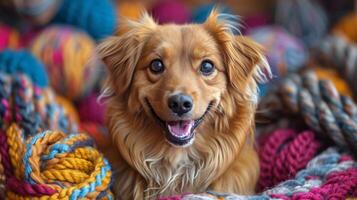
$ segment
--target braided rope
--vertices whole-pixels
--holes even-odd
[[[355,81],[355,77],[357,76],[357,45],[354,43],[350,43],[340,36],[336,35],[332,35],[323,40],[316,50],[315,57],[322,65],[326,66],[330,66],[336,69],[336,71],[340,72],[342,76],[346,78],[350,85],[354,85]],[[354,92],[357,93],[357,88],[353,87]]]
[[[322,80],[319,81],[314,73],[309,71],[300,76],[295,74],[285,79],[264,99],[260,103],[260,109],[269,109],[261,115],[271,121],[278,120],[281,116],[292,115],[300,116],[308,127],[317,132],[321,138],[329,138],[336,144],[341,147],[346,149],[350,149],[353,153],[357,153],[357,108],[353,101],[347,97],[340,95],[332,83],[328,81]]]
[[[42,90],[32,84],[26,76],[20,75],[11,77],[0,73],[0,167],[0,183],[6,183],[6,199],[68,199],[72,200],[79,199],[111,199],[113,198],[109,188],[111,181],[111,170],[108,162],[97,150],[93,148],[93,142],[88,135],[82,134],[66,134],[63,131],[71,132],[75,127],[64,114],[62,107],[59,107],[53,99],[53,95],[51,91],[46,89]],[[62,131],[43,131],[47,129],[62,130]]]
[[[310,161],[305,168],[297,173],[294,179],[287,180],[259,195],[251,196],[247,196],[232,194],[217,193],[211,191],[201,194],[190,194],[166,198],[162,198],[159,200],[239,200],[258,200],[281,199],[289,199],[295,200],[299,199],[303,200],[310,199],[314,199],[318,200],[323,199],[344,199],[347,197],[357,197],[357,162],[352,160],[352,159],[348,154],[340,153],[335,147],[330,147]]]
[[[23,173],[24,180],[23,184],[16,182],[16,177],[14,177],[9,184],[9,190],[7,194],[7,198],[12,199],[77,199],[79,198],[90,199],[96,198],[101,193],[107,190],[110,184],[111,174],[110,167],[108,163],[97,150],[85,144],[92,144],[88,135],[69,135],[59,132],[46,131],[35,135],[26,141],[25,151],[18,156],[22,158],[19,163],[13,164],[15,171],[19,171]],[[79,167],[58,168],[57,163],[63,162],[62,158],[72,163],[82,162],[85,159],[89,165]],[[8,135],[12,135],[16,139],[22,139],[21,129],[19,129],[15,123],[7,130]],[[14,141],[9,139],[9,152],[14,151],[17,146],[10,144]],[[11,160],[17,160],[18,158],[10,156]],[[53,158],[57,160],[49,162]],[[41,166],[46,166],[43,170]],[[20,184],[24,187],[19,187]]]

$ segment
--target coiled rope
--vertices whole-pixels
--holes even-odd
[[[0,169],[0,182],[6,190],[5,199],[67,199],[71,200],[80,199],[113,199],[110,191],[111,171],[108,161],[93,147],[93,142],[88,135],[71,133],[77,128],[63,112],[63,108],[54,101],[52,91],[48,89],[41,89],[31,83],[27,77],[21,74],[11,76],[0,74],[0,156],[1,160]]]
[[[314,73],[309,71],[301,75],[293,74],[282,81],[260,104],[260,110],[264,110],[259,117],[263,117],[267,119],[271,122],[276,121],[283,116],[288,116],[292,117],[292,115],[300,117],[308,127],[317,132],[321,138],[330,138],[334,143],[343,148],[352,150],[353,153],[357,154],[357,108],[353,101],[349,98],[339,94],[333,84],[329,81],[321,80],[319,81]]]
[[[315,58],[324,66],[329,66],[333,68],[337,71],[341,73],[341,76],[345,77],[351,86],[355,85],[355,77],[357,77],[357,45],[354,43],[346,41],[343,37],[336,35],[331,35],[323,40],[315,51]],[[352,87],[355,93],[357,93],[357,87]]]

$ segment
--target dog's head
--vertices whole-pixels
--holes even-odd
[[[139,22],[128,21],[121,24],[121,35],[106,40],[99,46],[99,54],[108,68],[110,82],[109,86],[117,97],[127,105],[127,115],[144,112],[148,123],[155,123],[157,127],[161,129],[160,134],[164,134],[169,143],[178,146],[187,146],[193,142],[195,135],[195,130],[203,123],[209,123],[204,118],[208,115],[213,118],[218,111],[228,117],[236,111],[234,104],[248,102],[255,105],[257,94],[255,80],[264,77],[264,73],[270,74],[269,68],[262,54],[260,46],[244,36],[234,36],[231,31],[232,23],[226,20],[220,20],[217,12],[213,11],[204,24],[173,25],[175,24],[161,25],[156,24],[152,18],[145,13]]]

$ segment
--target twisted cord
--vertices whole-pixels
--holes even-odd
[[[22,75],[12,76],[8,76],[0,73],[0,159],[1,163],[0,172],[0,183],[3,182],[6,186],[6,199],[68,199],[72,200],[79,199],[113,199],[112,195],[109,189],[111,182],[111,170],[109,164],[97,150],[93,148],[93,142],[86,134],[67,134],[61,131],[45,131],[37,133],[42,130],[53,129],[71,132],[75,127],[64,114],[63,109],[53,99],[53,93],[47,89],[41,89],[31,83],[28,78]]]
[[[282,81],[260,104],[260,109],[266,108],[270,110],[260,115],[272,121],[277,120],[282,116],[287,115],[293,115],[300,116],[309,128],[317,132],[321,138],[329,138],[339,146],[350,150],[355,153],[357,152],[357,111],[356,106],[350,98],[340,95],[332,83],[328,81],[322,80],[319,81],[314,73],[309,71],[300,76],[295,74]]]
[[[349,85],[354,85],[355,81],[355,77],[357,76],[357,45],[354,43],[346,41],[343,37],[336,35],[331,35],[323,40],[316,50],[316,52],[314,56],[317,60],[319,62],[325,66],[329,66],[334,68],[351,84]],[[357,87],[352,87],[355,93],[357,92]]]
[[[14,177],[10,179],[8,184],[9,190],[7,198],[12,199],[78,199],[82,198],[87,199],[91,199],[95,198],[103,192],[108,190],[111,179],[111,173],[109,164],[96,149],[86,144],[92,144],[91,139],[86,134],[75,134],[67,135],[61,132],[55,131],[45,131],[30,137],[26,143],[24,154],[20,155],[22,158],[21,162],[14,165],[15,171],[21,167],[20,163],[23,163],[24,170],[23,171],[24,182],[19,181]],[[87,165],[79,167],[63,168],[59,167],[58,163],[64,163],[63,159],[70,163],[77,163],[86,160]],[[12,135],[16,135],[21,138],[21,131],[15,123],[8,130]],[[10,151],[16,145],[9,145]],[[111,195],[108,191],[105,196],[107,198]]]

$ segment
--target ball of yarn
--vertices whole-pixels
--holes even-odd
[[[0,52],[7,48],[16,49],[20,47],[20,40],[19,33],[14,29],[8,26],[0,24]]]
[[[78,110],[81,122],[82,121],[99,123],[100,124],[104,124],[104,115],[105,107],[104,105],[99,103],[97,100],[98,95],[95,93],[93,93],[79,102],[78,105]]]
[[[206,4],[198,7],[192,11],[192,14],[191,21],[195,23],[201,23],[205,22],[211,11],[218,5],[214,3],[209,3],[211,4]],[[219,4],[218,6],[220,14],[221,13],[228,14],[232,14],[232,11],[226,6],[222,4]]]
[[[46,131],[38,133],[24,141],[23,135],[23,131],[14,123],[4,132],[0,134],[6,140],[1,140],[1,146],[6,146],[1,153],[2,157],[6,157],[6,164],[5,171],[7,182],[6,186],[7,190],[6,197],[9,199],[33,199],[37,198],[46,199],[109,199],[113,197],[110,191],[111,173],[111,169],[108,162],[93,146],[92,140],[85,134],[67,134],[57,131]]]
[[[62,0],[63,2],[58,12],[53,21],[55,23],[67,24],[75,26],[84,30],[94,38],[98,40],[102,39],[114,33],[117,24],[117,18],[114,3],[110,0]]]
[[[26,50],[20,50],[16,51],[14,50],[6,49],[0,53],[0,72],[10,74],[24,73],[31,79],[33,83],[40,87],[44,87],[48,86],[48,78],[43,64],[34,56]]]
[[[276,23],[280,25],[297,37],[302,39],[306,45],[310,47],[314,45],[325,35],[327,31],[328,21],[326,14],[322,7],[315,1],[307,0],[278,0],[277,4],[276,13]]]
[[[123,18],[126,18],[134,20],[138,20],[141,15],[141,12],[145,10],[145,7],[139,2],[119,2],[117,8],[117,15]]]
[[[352,13],[344,17],[334,26],[333,31],[335,33],[343,36],[348,40],[352,42],[357,43],[357,27],[356,29],[357,21],[357,13]]]
[[[54,16],[57,12],[61,3],[62,0],[14,0],[15,7],[19,14],[27,18],[32,22],[36,24],[44,24],[50,21]]]
[[[283,28],[276,26],[265,26],[259,28],[253,29],[249,34],[249,36],[264,47],[267,55],[267,59],[272,71],[273,75],[279,77],[285,75],[289,72],[294,72],[301,68],[305,63],[307,59],[308,54],[304,45],[299,39],[293,36],[286,32]]]
[[[155,19],[161,24],[168,23],[172,23],[183,24],[188,22],[190,18],[190,13],[187,7],[181,1],[177,0],[162,0],[164,1],[159,1],[152,9],[152,14]]]
[[[314,68],[313,69],[313,70],[316,74],[319,80],[330,80],[335,86],[338,92],[343,95],[351,97],[353,96],[352,92],[349,87],[349,86],[346,81],[339,76],[338,72],[337,72],[333,69],[318,67]]]
[[[72,102],[64,97],[60,95],[56,95],[55,98],[56,102],[60,105],[59,106],[63,107],[64,113],[65,115],[69,117],[69,119],[77,124],[80,122],[78,113]]]
[[[97,67],[98,66],[96,62],[89,62],[94,55],[95,43],[87,34],[69,26],[53,26],[47,28],[41,33],[38,36],[33,42],[31,49],[32,53],[44,63],[50,79],[52,87],[60,94],[72,100],[81,98],[90,92],[94,86],[98,78]]]

